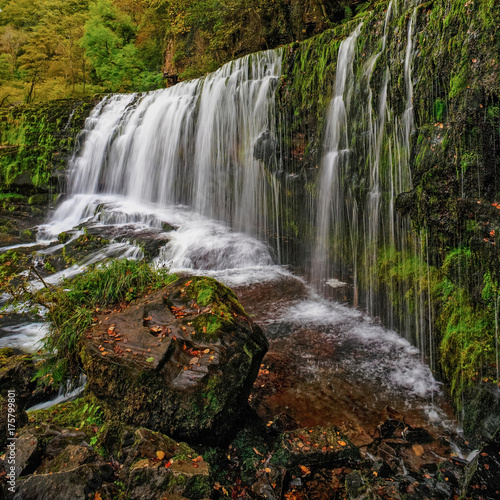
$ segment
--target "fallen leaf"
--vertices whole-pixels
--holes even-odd
[[[146,359],[146,363],[147,362],[149,363],[154,362],[154,357],[150,357]]]
[[[264,471],[269,474],[270,472],[271,474],[271,469],[269,468],[265,468]]]
[[[165,453],[162,451],[158,451],[157,450],[156,455],[159,460],[161,460],[165,457]]]
[[[344,441],[340,440],[339,442],[338,440],[338,444],[341,446],[345,446],[348,444]]]
[[[305,475],[309,475],[311,472],[311,470],[305,466],[301,465],[299,465],[300,468],[304,476]]]
[[[414,444],[412,447],[413,452],[414,450],[415,455],[419,457],[423,455],[424,453],[424,449],[421,445],[417,444]]]

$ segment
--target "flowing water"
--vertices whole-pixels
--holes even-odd
[[[357,310],[328,300],[282,265],[280,247],[280,184],[277,177],[280,159],[275,149],[276,137],[275,89],[281,70],[280,50],[248,56],[226,65],[210,76],[151,93],[108,96],[94,109],[85,126],[69,168],[67,195],[38,233],[40,262],[62,247],[56,240],[60,232],[67,232],[73,240],[85,230],[112,240],[109,245],[86,256],[84,260],[50,277],[51,283],[110,258],[143,258],[146,242],[155,241],[154,264],[169,267],[172,271],[211,275],[235,289],[245,306],[263,326],[271,341],[272,356],[286,356],[296,368],[286,394],[294,418],[308,426],[320,417],[323,424],[350,419],[360,425],[375,426],[386,405],[418,414],[417,423],[448,425],[447,405],[434,399],[441,391],[428,366],[422,363],[418,349],[394,332]],[[412,127],[411,76],[413,18],[409,21],[405,74],[407,105],[402,117],[396,117],[389,109],[387,90],[390,74],[384,57],[392,4],[387,13],[379,51],[360,64],[354,62],[361,25],[340,45],[334,94],[328,114],[325,153],[317,185],[316,232],[311,273],[315,283],[343,281],[343,254],[331,255],[329,248],[350,252],[355,295],[362,294],[357,279],[358,267],[375,263],[380,243],[395,242],[406,227],[394,210],[394,196],[408,187],[408,142]],[[344,182],[348,173],[357,166],[351,158],[351,130],[355,119],[369,124],[364,149],[367,155],[367,194],[361,207],[354,193],[355,185]],[[43,335],[43,328],[26,322],[21,325],[1,327],[4,346],[8,341],[22,347]],[[384,60],[377,106],[373,106],[372,75]],[[375,286],[368,287],[363,301],[370,312],[375,310]],[[381,157],[392,150],[390,169],[381,169]],[[365,104],[354,110],[352,102],[355,91]],[[385,134],[389,118],[395,133]]]

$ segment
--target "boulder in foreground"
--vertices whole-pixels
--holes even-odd
[[[88,387],[98,400],[107,421],[118,421],[136,426],[141,426],[183,439],[210,442],[215,442],[227,434],[244,408],[268,344],[260,328],[251,321],[231,290],[211,278],[201,277],[182,277],[164,290],[148,296],[124,309],[97,317],[97,324],[83,338],[82,357],[89,382]]]

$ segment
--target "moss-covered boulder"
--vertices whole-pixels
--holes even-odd
[[[118,421],[136,426],[140,426],[192,441],[216,442],[227,434],[244,408],[268,344],[260,328],[251,321],[231,291],[213,279],[202,277],[182,277],[164,290],[146,297],[122,310],[96,317],[94,327],[82,338],[81,357],[89,380],[88,387],[98,400],[107,421]]]

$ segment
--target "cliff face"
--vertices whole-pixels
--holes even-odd
[[[54,205],[60,193],[64,191],[65,171],[76,144],[76,137],[97,100],[91,97],[84,99],[64,99],[37,105],[5,108],[0,111],[0,245],[7,245],[19,243],[19,238],[25,241],[34,238],[32,227],[41,222],[50,207]]]
[[[296,241],[296,264],[315,260],[314,244],[318,228],[318,208],[312,217],[304,217],[302,204],[296,202],[296,193],[305,190],[313,207],[318,204],[326,154],[331,150],[326,111],[335,88],[340,43],[359,26],[352,67],[343,96],[346,119],[338,149],[348,149],[349,158],[335,163],[340,189],[332,196],[330,223],[341,227],[330,232],[329,248],[330,272],[355,285],[350,299],[382,317],[418,345],[432,367],[446,379],[458,402],[465,388],[480,381],[489,388],[498,383],[497,335],[499,262],[496,240],[500,226],[499,160],[500,118],[499,36],[500,8],[490,0],[435,0],[419,4],[410,1],[380,2],[374,10],[340,27],[284,49],[282,80],[278,90],[284,167],[289,174],[283,200],[286,216],[283,224],[288,238]],[[335,195],[343,198],[340,210]],[[465,422],[472,429],[472,419]]]
[[[24,188],[29,193],[58,187],[58,174],[64,173],[67,162],[73,151],[77,134],[83,127],[83,123],[96,103],[96,99],[90,97],[85,99],[63,99],[34,106],[19,106],[1,110],[0,115],[0,192],[19,192]]]

